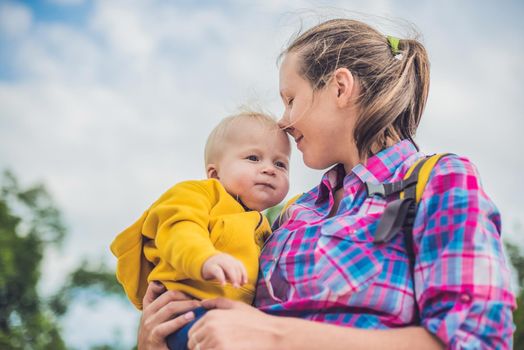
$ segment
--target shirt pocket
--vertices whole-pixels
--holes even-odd
[[[335,230],[329,225],[320,230],[319,238],[315,250],[315,270],[319,285],[326,289],[329,294],[333,294],[337,296],[345,296],[366,290],[368,286],[375,282],[380,274],[384,263],[384,257],[382,253],[373,242],[372,235],[366,227],[355,230],[348,228]]]
[[[314,245],[316,238],[313,231],[303,229],[299,229],[288,236],[282,247],[282,250],[274,257],[278,256],[275,260],[275,268],[270,277],[270,281],[275,299],[281,302],[296,298],[308,298],[315,289],[314,286],[315,279],[314,270],[315,263],[314,258]]]

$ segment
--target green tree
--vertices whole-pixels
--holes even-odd
[[[80,295],[85,298],[89,298],[89,300],[82,300],[85,302],[93,302],[112,295],[113,296],[125,297],[122,287],[118,283],[115,276],[115,272],[109,269],[103,262],[95,265],[89,264],[85,259],[74,271],[69,274],[64,285],[59,290],[50,300],[50,306],[54,313],[59,316],[63,316],[67,312],[68,308],[77,298]]]
[[[65,349],[65,345],[61,336],[57,318],[48,305],[38,294],[37,284],[41,276],[41,264],[45,246],[60,244],[65,234],[65,228],[59,213],[45,189],[42,185],[33,186],[27,189],[21,189],[13,175],[6,171],[3,175],[0,190],[0,349]]]
[[[124,296],[122,289],[118,284],[112,271],[103,264],[90,265],[83,261],[67,278],[65,283],[53,297],[46,298],[39,294],[37,286],[41,276],[41,266],[46,248],[60,245],[66,234],[66,229],[60,214],[44,186],[40,184],[25,188],[21,188],[14,175],[6,171],[0,176],[0,350],[21,349],[48,349],[59,350],[67,348],[60,332],[59,319],[66,313],[68,308],[78,295],[95,301],[108,295]],[[93,349],[121,349],[117,338],[113,344],[98,344]]]
[[[516,271],[520,294],[517,295],[517,309],[514,311],[513,316],[514,322],[516,326],[516,330],[514,334],[514,349],[524,349],[524,309],[523,311],[524,303],[524,256],[518,246],[506,241],[505,244],[506,251],[512,264]]]

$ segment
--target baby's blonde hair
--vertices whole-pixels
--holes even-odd
[[[237,114],[222,119],[216,127],[212,130],[207,139],[204,152],[205,164],[206,168],[210,163],[216,162],[224,150],[224,148],[220,147],[227,138],[231,129],[231,126],[242,121],[255,121],[259,123],[260,127],[264,127],[267,129],[276,131],[280,129],[275,119],[271,116],[262,112],[244,109]]]

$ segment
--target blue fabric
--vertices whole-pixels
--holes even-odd
[[[188,333],[190,329],[196,321],[202,317],[208,310],[202,307],[200,307],[193,310],[195,317],[192,321],[188,323],[178,331],[169,335],[166,340],[168,348],[171,350],[188,350],[187,344],[188,340]]]

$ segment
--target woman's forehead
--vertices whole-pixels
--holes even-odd
[[[300,60],[300,56],[294,52],[285,54],[282,64],[280,67],[279,75],[280,91],[281,96],[283,97],[289,93],[289,90],[295,89],[299,86],[308,85],[308,82],[299,74]]]
[[[288,53],[285,55],[279,70],[281,82],[283,78],[289,78],[291,77],[297,73],[298,61],[298,57],[296,53]]]

